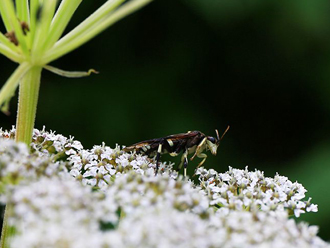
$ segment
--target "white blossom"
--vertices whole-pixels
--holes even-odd
[[[11,247],[24,247],[28,248],[41,247],[101,247],[102,241],[102,234],[100,227],[100,222],[117,222],[118,218],[116,213],[117,207],[112,205],[109,201],[105,201],[104,195],[98,192],[92,191],[90,187],[85,187],[71,177],[65,178],[51,177],[53,178],[41,178],[34,182],[15,188],[8,197],[7,203],[13,206],[12,213],[9,219],[9,224],[17,227],[17,234],[13,239]]]
[[[77,151],[82,151],[83,147],[80,142],[76,140],[72,137],[68,138],[60,134],[56,134],[52,131],[48,132],[46,131],[44,126],[42,130],[34,129],[33,131],[31,147],[32,151],[39,153],[39,155],[53,156],[57,155],[58,156],[72,155],[77,153]],[[0,138],[10,139],[14,139],[16,130],[14,125],[11,130],[7,131],[7,130],[4,131],[0,128]]]
[[[307,201],[303,201],[307,190],[299,183],[293,183],[286,177],[276,174],[274,178],[265,177],[263,172],[257,170],[254,172],[248,171],[247,166],[245,170],[235,169],[229,166],[229,171],[223,173],[219,173],[213,170],[207,170],[202,167],[197,169],[196,173],[199,177],[200,185],[208,195],[211,201],[210,204],[218,208],[227,208],[231,209],[253,211],[256,209],[260,209],[263,211],[273,211],[285,209],[287,210],[289,214],[293,214],[297,217],[306,212],[317,212],[317,205],[311,204],[310,199]]]
[[[53,160],[48,156],[41,155],[40,153],[34,153],[30,154],[27,146],[23,143],[17,143],[13,140],[0,138],[0,179],[4,188],[1,189],[3,190],[9,185],[14,185],[19,184],[20,181],[32,181],[36,179],[41,176],[45,176],[49,177],[66,173],[67,169],[66,167],[67,163],[63,161],[59,161],[53,162]]]
[[[68,161],[71,163],[70,174],[82,181],[83,184],[101,188],[104,190],[111,181],[115,179],[118,175],[127,173],[130,171],[135,171],[136,173],[148,175],[155,175],[155,162],[147,157],[139,154],[122,152],[118,145],[113,149],[107,146],[104,143],[100,146],[95,146],[89,150],[82,150],[68,157]],[[177,177],[177,173],[172,170],[172,166],[165,163],[160,163],[160,167],[164,173],[166,172],[170,173],[173,178]]]
[[[210,226],[208,221],[201,219],[196,215],[186,212],[180,212],[171,208],[164,207],[157,209],[152,209],[149,211],[137,211],[128,216],[121,221],[117,229],[105,236],[105,243],[111,248],[120,248],[135,247],[139,248],[146,247],[153,247],[166,248],[173,247],[184,248],[188,247],[195,248],[221,247],[221,245],[226,239],[226,231],[222,228],[217,229]]]
[[[237,248],[292,248],[296,247],[317,248],[330,247],[327,243],[321,240],[317,235],[318,228],[304,223],[298,223],[288,215],[298,216],[307,212],[317,212],[318,206],[305,199],[306,189],[297,182],[292,182],[286,177],[276,174],[273,178],[264,176],[264,172],[235,169],[230,167],[227,172],[220,173],[212,169],[199,168],[196,172],[199,181],[197,185],[189,179],[179,175],[170,164],[160,163],[160,172],[155,176],[155,162],[153,158],[134,153],[123,152],[118,144],[114,149],[103,144],[89,149],[83,149],[79,141],[50,132],[34,130],[34,137],[30,149],[25,144],[15,143],[12,139],[15,135],[15,128],[10,131],[0,131],[0,178],[1,202],[9,204],[12,208],[8,224],[15,226],[16,234],[11,240],[11,247],[41,248],[45,247],[88,248],[160,247]]]
[[[329,245],[316,236],[317,230],[316,226],[309,226],[304,223],[297,224],[293,219],[289,219],[286,211],[276,211],[266,212],[258,211],[254,212],[244,211],[235,211],[223,212],[219,211],[215,215],[211,217],[210,224],[211,226],[226,230],[225,240],[223,244],[215,246],[216,247],[230,248],[239,247],[253,248],[258,247],[284,248],[305,247],[329,247]]]
[[[182,211],[191,211],[197,214],[202,215],[208,214],[209,208],[209,202],[204,192],[194,187],[192,182],[185,179],[182,176],[176,179],[174,179],[167,174],[159,175],[142,175],[133,171],[116,177],[116,179],[105,192],[108,198],[114,199],[116,202],[125,213],[129,213],[135,211],[136,208],[145,208],[148,212],[151,208],[167,206],[169,208],[173,208]]]

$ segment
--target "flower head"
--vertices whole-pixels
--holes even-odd
[[[245,170],[235,169],[229,167],[229,171],[223,173],[219,173],[213,170],[207,170],[201,166],[196,173],[199,177],[200,186],[206,191],[211,201],[211,205],[215,206],[220,211],[239,210],[254,211],[273,211],[286,209],[289,214],[293,214],[297,217],[299,217],[301,213],[317,211],[317,205],[310,203],[310,199],[307,201],[303,201],[307,190],[298,182],[293,183],[286,177],[276,174],[274,178],[265,177],[263,172],[257,170],[255,171],[248,171],[247,166]]]
[[[199,168],[196,173],[199,177],[199,184],[181,176],[169,164],[161,163],[162,172],[155,175],[154,159],[134,153],[123,152],[118,144],[114,149],[103,144],[89,149],[83,149],[79,141],[51,132],[34,130],[33,142],[29,149],[24,143],[15,143],[12,139],[15,135],[15,129],[8,131],[0,131],[0,180],[2,188],[1,202],[8,204],[12,207],[8,220],[8,224],[15,227],[16,232],[10,243],[11,247],[80,247],[110,247],[203,247],[226,248],[245,247],[249,248],[276,247],[288,247],[325,248],[330,246],[316,235],[319,228],[298,222],[293,218],[288,218],[291,213],[298,217],[302,212],[317,212],[317,205],[312,204],[310,199],[304,200],[306,189],[300,184],[277,174],[273,178],[265,177],[263,172],[235,169],[230,167],[227,172],[220,173],[212,169]]]

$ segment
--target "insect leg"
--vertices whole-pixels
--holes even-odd
[[[202,165],[205,161],[207,157],[207,155],[203,153],[200,153],[196,155],[198,156],[196,157],[203,158],[203,159],[198,165],[196,168],[196,169]]]
[[[195,170],[195,174],[194,172],[193,177],[196,175],[197,167],[198,169],[201,165],[202,167],[202,165],[205,161],[207,157],[207,155],[203,153],[199,153],[198,155],[197,153],[197,157],[202,158],[204,159],[198,164],[198,165]]]
[[[156,157],[156,170],[155,175],[157,175],[159,168],[159,164],[160,156],[162,152],[162,148],[164,141],[164,139],[162,139],[159,143],[159,144]]]
[[[188,176],[187,175],[187,171],[188,159],[189,158],[185,157],[184,166],[184,177]]]
[[[196,149],[195,154],[190,158],[191,162],[195,157],[199,155],[201,151],[200,151],[205,143],[207,139],[206,136],[198,145]]]
[[[181,158],[181,163],[179,167],[181,167],[183,163],[184,169],[184,177],[188,176],[187,175],[187,170],[188,160],[187,155],[188,157],[188,151],[186,148]]]

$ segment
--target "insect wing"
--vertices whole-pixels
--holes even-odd
[[[147,152],[145,151],[150,150],[152,151],[157,149],[160,141],[161,141],[161,138],[157,139],[154,139],[142,141],[134,144],[130,146],[124,148],[123,150],[126,152],[132,151],[134,150],[140,152],[138,151],[142,151]]]
[[[192,131],[192,132],[176,134],[167,136],[168,137],[164,137],[165,140],[169,139],[173,141],[180,140],[189,139],[196,136],[197,135],[201,133],[198,131]]]
[[[186,133],[182,133],[166,136],[166,137],[147,140],[136,143],[123,149],[125,152],[134,151],[141,152],[146,154],[150,154],[156,151],[157,151],[159,145],[162,141],[166,140],[167,142],[166,141],[164,145],[165,150],[170,151],[179,143],[186,143],[181,141],[183,141],[188,140],[197,136],[201,134],[201,132],[197,131],[194,131]],[[170,144],[171,142],[173,146],[174,144],[174,147],[170,147],[168,146],[172,146]]]

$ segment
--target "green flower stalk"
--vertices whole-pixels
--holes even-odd
[[[63,37],[62,35],[74,13],[83,0],[64,0],[60,1],[54,0],[0,0],[0,13],[6,30],[5,34],[0,31],[0,53],[20,65],[18,67],[0,90],[0,108],[4,113],[8,113],[9,103],[19,85],[19,99],[18,112],[16,126],[16,141],[25,143],[29,145],[31,142],[36,115],[41,74],[42,70],[45,69],[62,76],[71,77],[81,77],[96,73],[95,69],[87,72],[69,72],[50,66],[49,63],[74,50],[94,37],[116,22],[152,1],[153,0],[108,0],[102,6],[75,28]],[[7,221],[11,207],[7,205],[4,219],[0,245],[2,247],[8,247],[8,239],[12,234],[14,230],[8,226]]]
[[[142,7],[153,0],[133,0],[129,1],[121,0],[108,0],[102,6],[75,28],[63,37],[61,37],[64,31],[77,8],[81,4],[82,0],[62,0],[58,6],[58,0],[15,0],[15,6],[13,0],[0,0],[0,13],[7,32],[4,34],[0,32],[0,53],[20,65],[18,67],[2,88],[0,92],[0,108],[4,113],[8,113],[9,101],[15,93],[17,87],[20,86],[19,95],[19,104],[18,108],[16,141],[30,143],[35,120],[39,89],[42,69],[45,69],[62,76],[71,77],[80,77],[87,76],[97,71],[91,70],[87,72],[67,72],[50,66],[49,63],[74,50],[94,37],[114,23]]]

